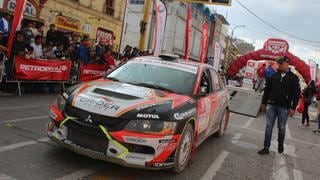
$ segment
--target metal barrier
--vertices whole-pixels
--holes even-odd
[[[18,91],[20,97],[22,95],[21,88],[21,83],[52,83],[61,84],[63,90],[65,90],[65,84],[66,84],[70,83],[70,79],[67,81],[55,81],[39,80],[24,80],[18,79],[16,78],[15,63],[15,57],[12,59],[14,59],[12,67],[13,69],[11,70],[15,71],[13,73],[14,76],[13,79],[7,79],[8,77],[6,76],[6,82],[11,83],[17,83]],[[7,58],[6,60],[8,60]],[[4,72],[5,74],[5,71]]]

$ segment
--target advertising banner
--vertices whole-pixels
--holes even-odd
[[[160,0],[156,0],[155,9],[156,14],[155,19],[155,30],[154,35],[155,33],[154,46],[154,55],[157,56],[160,54],[161,54],[162,46],[164,40],[165,30],[166,23],[167,11],[165,4]]]
[[[203,22],[202,27],[203,31],[202,33],[201,46],[200,61],[201,63],[205,63],[205,60],[207,52],[208,40],[209,40],[208,35],[208,24],[205,22]]]
[[[102,78],[106,73],[107,69],[104,65],[96,64],[91,64],[85,65],[81,64],[80,67],[80,80],[81,82],[85,82],[94,80]]]
[[[29,59],[25,59],[24,57],[20,56],[16,56],[15,59],[15,68],[16,72],[15,74],[17,79],[20,80],[31,80],[42,81],[40,80],[49,81],[69,81],[72,62],[71,61],[61,60],[53,60],[47,61],[49,60]]]

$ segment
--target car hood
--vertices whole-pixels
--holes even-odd
[[[86,111],[111,117],[133,118],[133,116],[142,119],[164,119],[163,115],[191,99],[192,97],[159,90],[123,83],[105,80],[100,80],[87,83],[84,84],[75,90],[72,96],[70,104],[76,107]]]

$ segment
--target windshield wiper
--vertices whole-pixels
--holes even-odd
[[[178,93],[174,91],[165,87],[153,84],[143,83],[137,83],[135,84],[134,85],[146,87],[156,89],[162,90],[174,93]]]
[[[106,77],[107,79],[118,82],[122,82],[120,80],[114,77]]]

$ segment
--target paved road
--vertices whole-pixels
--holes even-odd
[[[320,136],[312,133],[310,129],[301,129],[298,127],[299,119],[289,119],[288,124],[287,138],[284,155],[279,155],[276,151],[276,142],[272,147],[273,152],[269,155],[265,156],[261,156],[256,153],[262,144],[265,123],[263,115],[253,118],[235,114],[232,114],[230,125],[226,134],[220,138],[210,138],[204,142],[197,151],[196,156],[183,173],[177,174],[167,171],[150,171],[133,169],[95,160],[81,156],[60,147],[47,139],[44,131],[47,120],[47,113],[50,103],[54,102],[55,95],[24,95],[21,97],[0,97],[0,180],[5,179],[28,179],[33,180],[38,179],[42,180],[47,179],[148,179],[206,180],[208,179],[223,180],[262,180],[266,179],[287,180],[318,180],[320,176]],[[313,122],[312,127],[317,126]],[[273,138],[276,140],[276,133]]]

